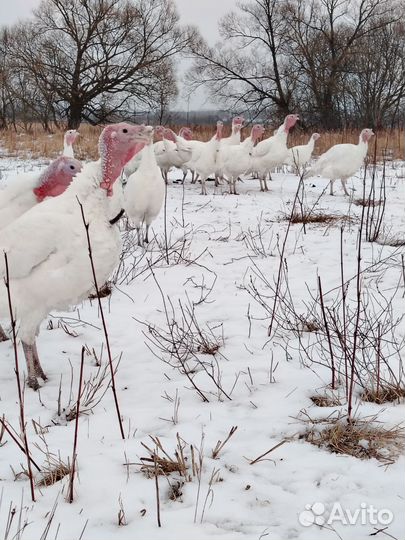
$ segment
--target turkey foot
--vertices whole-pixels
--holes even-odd
[[[48,379],[41,366],[40,362],[36,345],[36,343],[34,343],[32,347],[33,347],[33,358],[34,368],[36,376],[41,378],[45,381],[49,380]]]
[[[149,225],[146,225],[146,232],[144,238],[144,243],[148,244],[149,242]]]
[[[27,378],[27,385],[35,391],[37,391],[40,387],[40,386],[36,377],[34,376]]]

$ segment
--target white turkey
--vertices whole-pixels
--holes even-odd
[[[222,138],[221,141],[217,156],[217,168],[215,172],[215,185],[218,186],[219,184],[219,180],[223,178],[223,157],[226,152],[226,149],[230,146],[239,145],[241,141],[241,130],[243,126],[244,120],[243,116],[238,116],[233,118],[232,123],[232,127],[231,136]]]
[[[161,209],[164,198],[166,186],[159,167],[158,167],[152,143],[153,139],[153,132],[151,132],[149,141],[142,152],[142,158],[138,169],[128,178],[124,194],[124,209],[133,226],[137,229],[138,246],[149,242],[149,228],[153,220],[155,220]],[[142,231],[143,224],[146,227],[145,236],[143,236]]]
[[[222,170],[229,183],[229,194],[236,194],[236,182],[239,177],[252,169],[252,153],[255,143],[264,134],[264,127],[259,124],[253,126],[250,136],[245,139],[241,144],[237,145],[229,146],[223,149],[222,164]]]
[[[164,151],[163,137],[165,128],[159,125],[154,128],[154,135],[157,140],[153,145],[154,150],[156,155]],[[140,164],[142,157],[142,150],[133,157],[127,164],[124,168],[124,174],[127,179],[132,173],[136,171]]]
[[[75,130],[69,130],[65,132],[64,139],[64,147],[62,155],[64,156],[73,158],[74,156],[73,144],[74,144],[76,140],[79,135],[79,132]]]
[[[179,132],[177,139],[179,139],[180,138],[182,142],[186,145],[191,153],[187,160],[183,163],[181,167],[180,167],[183,173],[182,184],[185,180],[189,169],[187,165],[187,163],[189,160],[192,154],[192,148],[190,144],[188,144],[192,139],[193,133],[191,129],[187,127],[182,127]],[[194,171],[190,171],[192,172],[192,180],[194,176]]]
[[[328,151],[321,155],[317,161],[305,175],[306,178],[317,175],[324,177],[330,180],[330,195],[333,195],[333,185],[335,180],[340,179],[345,195],[349,195],[346,185],[347,179],[354,175],[360,169],[364,162],[368,149],[368,143],[370,139],[374,134],[371,129],[367,128],[362,130],[359,137],[359,141],[357,145],[347,143],[334,145]]]
[[[290,130],[296,123],[299,119],[299,115],[291,114],[286,116],[285,120],[274,135],[258,143],[253,151],[253,171],[257,172],[259,178],[261,191],[268,191],[266,176],[276,167],[283,164],[288,154],[287,143],[287,138]]]
[[[193,149],[191,160],[187,164],[192,171],[193,169],[200,178],[201,184],[201,194],[206,195],[207,193],[205,182],[210,175],[215,172],[217,155],[219,148],[222,136],[223,123],[220,121],[217,122],[217,129],[215,135],[207,142],[202,143],[198,146],[198,150]]]
[[[167,173],[173,167],[183,170],[183,177],[182,182],[184,182],[188,169],[186,164],[190,159],[192,155],[192,149],[187,139],[182,136],[176,135],[170,128],[166,128],[164,132],[164,138],[167,155],[166,161],[168,168]],[[188,134],[183,129],[182,133],[188,136]]]
[[[33,173],[19,174],[10,181],[5,189],[0,191],[0,229],[5,227],[38,203],[43,201],[47,197],[54,197],[59,195],[65,191],[71,182],[74,176],[81,170],[82,166],[77,159],[62,156],[53,161],[43,172]]]
[[[173,166],[177,167],[180,163],[183,164],[191,155],[191,148],[189,148],[187,153],[183,155],[184,159],[179,159],[179,148],[177,144],[177,137],[172,130],[163,127],[162,136],[162,140],[154,144],[154,150],[156,158],[156,161],[161,170],[161,172],[166,184],[168,184],[169,179],[168,174]],[[184,138],[179,138],[180,147],[182,140],[185,144]]]
[[[87,239],[79,202],[83,205],[85,219],[89,226],[92,254],[98,283],[102,284],[110,275],[119,260],[121,249],[121,239],[116,223],[118,216],[111,214],[114,203],[113,187],[124,166],[149,138],[151,129],[126,123],[118,123],[106,127],[101,134],[99,144],[100,160],[86,164],[63,194],[35,206],[0,232],[0,252],[6,251],[8,259],[12,302],[14,314],[19,321],[18,335],[21,340],[27,363],[28,373],[27,384],[36,390],[39,386],[37,378],[47,379],[41,366],[36,346],[36,339],[41,323],[51,310],[65,310],[86,298],[94,289],[94,280],[89,259]],[[8,305],[4,283],[0,289],[0,317],[8,317]],[[0,278],[5,276],[5,259],[0,262]]]
[[[321,136],[317,133],[313,133],[311,137],[306,145],[299,145],[289,148],[287,157],[284,163],[293,167],[294,171],[298,174],[302,171],[303,167],[305,167],[310,160],[314,149],[315,143]]]

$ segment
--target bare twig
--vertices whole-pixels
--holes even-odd
[[[20,379],[18,355],[16,332],[16,321],[13,314],[10,281],[7,253],[4,251],[5,267],[6,271],[4,281],[7,292],[8,304],[11,324],[13,343],[15,366],[15,373],[17,384],[20,414],[20,427],[27,461],[27,465],[30,484],[31,497],[33,502],[35,502],[34,481],[31,466],[31,462],[26,427],[24,407],[24,397]]]
[[[71,468],[69,486],[67,499],[69,503],[73,503],[74,493],[74,478],[76,466],[77,452],[78,430],[79,417],[80,407],[80,399],[82,391],[83,370],[84,366],[84,358],[85,348],[82,346],[81,357],[80,373],[79,380],[78,393],[75,425],[74,438]]]
[[[80,207],[83,223],[85,228],[88,247],[88,252],[93,276],[94,284],[97,295],[98,304],[102,321],[110,369],[111,379],[111,386],[113,394],[119,427],[122,439],[125,439],[124,430],[119,406],[115,383],[115,378],[108,332],[101,300],[99,287],[97,281],[96,273],[92,254],[92,250],[89,232],[89,224],[86,220],[82,203],[78,199],[78,203]]]

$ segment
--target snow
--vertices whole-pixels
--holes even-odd
[[[171,183],[168,188],[167,212],[169,244],[185,238],[183,255],[172,253],[168,266],[157,243],[163,244],[164,213],[151,226],[157,238],[146,249],[131,247],[112,296],[102,300],[114,359],[119,361],[115,380],[127,439],[121,440],[112,395],[109,388],[91,412],[79,418],[78,467],[73,504],[66,503],[68,477],[49,487],[36,488],[37,503],[31,503],[28,480],[24,476],[14,477],[25,465],[25,457],[6,433],[0,445],[0,530],[4,537],[10,506],[17,508],[9,535],[11,539],[27,520],[21,539],[41,538],[53,506],[57,505],[47,538],[92,540],[116,538],[122,540],[186,539],[193,538],[301,540],[366,539],[379,525],[369,524],[321,526],[300,524],[299,515],[324,508],[318,504],[309,512],[313,503],[321,503],[330,511],[336,501],[353,513],[362,503],[393,512],[394,518],[385,532],[396,538],[404,538],[404,455],[388,467],[373,459],[362,460],[318,448],[298,437],[307,429],[304,417],[323,418],[346,407],[316,407],[310,398],[330,383],[330,370],[317,363],[304,365],[299,358],[296,339],[288,330],[279,328],[270,342],[267,333],[269,318],[246,290],[256,267],[273,283],[279,268],[278,238],[282,244],[287,225],[279,216],[290,211],[297,187],[297,177],[290,174],[274,174],[269,193],[260,193],[258,180],[247,180],[238,185],[239,196],[226,195],[225,185],[215,189],[212,181],[207,183],[208,197],[201,196],[199,185]],[[29,442],[34,460],[43,465],[45,441],[49,451],[67,461],[72,455],[74,423],[57,416],[60,381],[62,407],[73,406],[77,393],[81,347],[86,346],[84,380],[98,373],[93,350],[105,367],[107,360],[97,301],[87,301],[65,313],[52,313],[53,329],[44,321],[37,344],[43,367],[49,378],[38,393],[26,389],[25,404]],[[181,317],[179,303],[196,302],[195,313],[201,328],[216,335],[221,345],[213,366],[230,401],[198,365],[194,380],[209,401],[204,403],[181,372],[162,361],[148,338],[148,326],[167,328],[161,290],[172,318],[169,297],[178,321]],[[305,312],[305,304],[317,290],[317,275],[321,276],[324,292],[340,286],[340,222],[307,226],[305,235],[301,224],[292,225],[286,246],[289,286],[298,311]],[[149,455],[142,443],[154,449],[153,437],[158,437],[167,453],[174,455],[178,434],[187,444],[184,450],[191,471],[190,445],[203,456],[200,488],[196,476],[182,486],[180,500],[169,499],[169,480],[173,485],[180,475],[159,476],[161,528],[157,526],[155,482],[140,472],[139,459]],[[393,304],[394,316],[403,314],[400,256],[402,249],[363,242],[363,268],[390,256],[385,272],[365,271],[363,287],[378,288],[389,295],[398,288]],[[361,207],[351,205],[338,186],[335,198],[324,193],[317,204],[326,212],[353,217],[344,230],[345,276],[356,275],[356,244]],[[397,162],[389,166],[385,223],[391,235],[405,236],[405,164]],[[12,345],[0,342],[0,414],[18,431],[18,409]],[[356,393],[355,412],[361,419],[377,415],[380,423],[389,428],[403,422],[404,403],[378,405],[361,401]],[[0,159],[1,183],[17,169],[35,169],[39,164]],[[308,207],[315,203],[328,183],[316,178],[305,182]],[[245,233],[257,233],[260,226],[263,239],[262,255],[252,250]],[[218,440],[224,441],[233,425],[239,427],[214,460],[211,453]],[[347,184],[356,187],[356,196],[361,196],[361,172]],[[119,498],[125,511],[126,526],[118,527]],[[288,438],[263,461],[248,463]],[[136,278],[124,277],[134,260]],[[57,326],[63,320],[74,336]],[[198,354],[199,359],[211,363],[212,356]],[[42,427],[43,435],[36,433],[32,420]],[[205,302],[197,302],[213,287]],[[26,367],[19,349],[21,369]],[[171,172],[172,181],[182,174]],[[403,337],[403,324],[397,331]]]

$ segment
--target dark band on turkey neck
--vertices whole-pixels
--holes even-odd
[[[126,210],[122,209],[120,211],[115,217],[108,221],[112,225],[116,224],[123,215],[124,215],[125,211]]]

